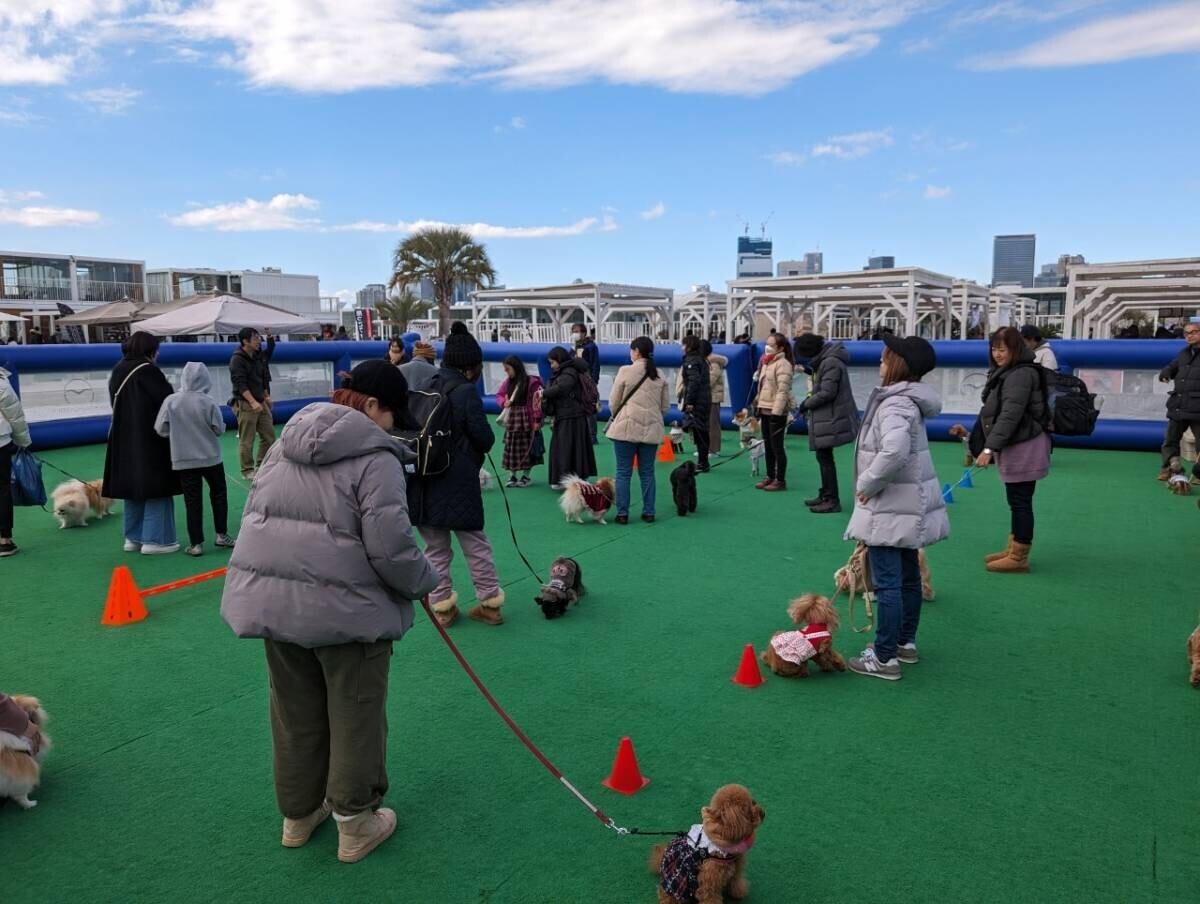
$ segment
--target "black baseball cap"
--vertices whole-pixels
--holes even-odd
[[[901,338],[891,334],[885,334],[881,337],[887,348],[904,360],[912,377],[917,380],[936,368],[936,354],[932,345],[926,340],[920,337],[910,336]]]
[[[408,403],[408,390],[407,383],[399,368],[381,359],[366,360],[355,367],[343,382],[343,387],[377,399],[381,405],[394,413],[407,413]]]

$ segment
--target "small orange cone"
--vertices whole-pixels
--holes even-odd
[[[635,473],[638,468],[638,457],[636,453],[633,457],[632,464],[632,469]]]
[[[673,463],[675,460],[675,455],[670,436],[668,435],[664,437],[657,453],[656,460],[661,463]]]
[[[753,644],[746,644],[736,673],[731,679],[733,683],[746,687],[752,688],[757,687],[764,683]]]
[[[650,783],[648,778],[641,775],[632,743],[630,738],[626,736],[621,739],[615,759],[609,777],[602,782],[603,786],[626,795],[633,795]]]
[[[139,591],[127,566],[119,566],[114,569],[101,622],[105,626],[120,626],[140,621],[146,618],[148,614]]]

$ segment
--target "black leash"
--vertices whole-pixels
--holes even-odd
[[[500,474],[489,451],[486,455],[488,461],[492,468],[497,484],[500,489],[506,512],[513,544],[520,558],[533,577],[541,584],[546,583],[529,562],[519,545],[516,534],[511,509]]]
[[[68,478],[85,484],[89,482],[72,474],[53,464],[45,459],[35,455],[33,457],[39,464],[52,469]]]

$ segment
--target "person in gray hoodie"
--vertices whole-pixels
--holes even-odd
[[[377,358],[357,365],[330,402],[312,403],[295,414],[265,458],[246,504],[238,544],[230,559],[220,615],[239,637],[264,639],[269,676],[276,798],[284,818],[282,845],[301,847],[332,811],[339,830],[338,858],[345,863],[361,860],[395,831],[396,813],[380,804],[388,787],[386,702],[391,649],[413,624],[413,603],[437,587],[440,577],[418,547],[408,513],[404,462],[414,457],[387,432],[407,416],[407,384],[398,369]]]
[[[900,663],[917,663],[916,635],[923,601],[918,551],[949,536],[946,506],[929,451],[925,421],[941,412],[942,402],[935,389],[919,380],[936,366],[935,351],[924,338],[886,336],[880,367],[881,385],[873,391],[868,401],[855,453],[855,507],[844,537],[864,543],[877,599],[877,629],[874,644],[846,662],[851,672],[895,681],[901,677]]]
[[[181,389],[164,400],[154,425],[157,434],[169,439],[173,470],[178,472],[185,502],[189,546],[185,550],[188,555],[199,556],[203,554],[203,486],[207,483],[212,511],[217,547],[232,548],[235,542],[228,534],[228,496],[220,442],[226,428],[219,404],[208,394],[212,386],[211,374],[202,362],[188,362],[182,372]]]

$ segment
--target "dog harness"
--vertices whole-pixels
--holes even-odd
[[[694,824],[686,835],[677,836],[665,850],[660,868],[661,886],[664,892],[683,901],[694,901],[698,890],[700,869],[704,862],[711,859],[728,866],[735,865],[736,856],[749,850],[755,844],[753,834],[733,848],[720,848],[704,832],[702,824]]]
[[[612,501],[598,486],[581,481],[578,485],[582,498],[589,510],[599,514],[606,512],[612,505]]]
[[[825,623],[813,623],[800,630],[782,633],[771,639],[771,644],[777,655],[789,662],[799,665],[814,657],[822,646],[830,641],[832,636]]]
[[[39,744],[34,730],[32,721],[24,710],[7,695],[0,693],[0,732],[10,735],[18,741],[26,745],[26,748],[15,748],[20,752],[36,754]]]

